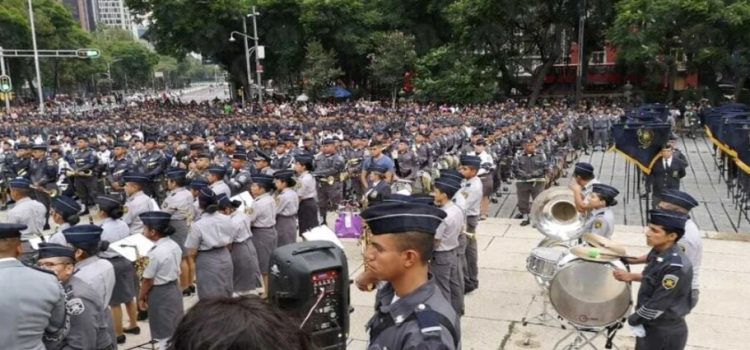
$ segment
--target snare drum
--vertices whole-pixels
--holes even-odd
[[[593,262],[584,260],[570,254],[560,259],[555,274],[550,283],[549,292],[550,302],[559,315],[577,327],[584,328],[606,327],[619,321],[629,312],[632,302],[630,284],[616,280],[613,275],[614,269],[625,269],[624,265],[620,261],[604,262]]]
[[[530,255],[527,259],[526,267],[529,272],[534,275],[545,281],[552,279],[556,272],[559,260],[564,256],[564,253],[558,249],[547,247],[537,247],[532,250]]]

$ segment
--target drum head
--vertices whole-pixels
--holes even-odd
[[[549,295],[551,303],[560,316],[575,325],[582,328],[604,327],[619,321],[630,310],[631,300],[630,286],[626,283],[618,281],[613,277],[613,268],[611,264],[605,263],[597,263],[579,260],[574,260],[560,268],[551,281]]]

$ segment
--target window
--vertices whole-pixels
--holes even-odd
[[[606,61],[606,52],[604,51],[594,51],[596,52],[592,52],[592,53],[589,64],[592,65],[604,64]]]

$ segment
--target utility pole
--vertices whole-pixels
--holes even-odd
[[[247,88],[243,90],[243,96],[242,101],[244,107],[246,98],[247,96],[247,100],[251,100],[251,87],[253,83],[252,74],[251,76],[250,56],[248,38],[247,36],[243,36],[244,40],[245,57],[246,65]],[[247,16],[243,16],[243,33],[247,33]]]
[[[30,21],[30,26],[31,30],[32,40],[34,55],[34,59],[36,75],[36,81],[39,103],[39,110],[40,114],[44,114],[45,110],[44,105],[44,100],[42,84],[37,44],[35,32],[34,16],[33,11],[32,0],[28,0],[28,4]]]
[[[585,23],[587,11],[587,1],[583,0],[580,11],[579,22],[578,45],[578,61],[576,75],[576,92],[575,99],[577,105],[582,98],[583,88],[583,76],[584,52],[584,33]]]
[[[5,60],[2,47],[0,47],[0,75],[5,76],[6,74]],[[10,109],[10,99],[6,97],[5,101],[6,112],[9,116],[11,112]]]
[[[260,65],[258,47],[257,19],[256,21],[256,17],[260,14],[256,12],[256,8],[254,5],[252,8],[253,26],[254,34],[253,34],[255,53],[256,74],[257,78],[259,97],[258,95],[259,107],[262,111],[263,99],[263,89],[262,85]]]

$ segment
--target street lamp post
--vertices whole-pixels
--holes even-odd
[[[245,51],[246,71],[247,84],[247,88],[243,95],[243,107],[245,99],[251,100],[251,94],[250,96],[251,88],[253,82],[251,74],[250,59],[250,53],[248,49],[248,37],[243,35],[244,47]],[[243,16],[243,33],[247,33],[247,16]]]
[[[256,10],[255,6],[253,6],[251,15],[253,19],[253,29],[255,54],[256,72],[258,86],[259,96],[258,96],[260,108],[262,109],[263,101],[263,90],[261,77],[261,73],[259,59],[258,44],[257,21],[256,19],[259,14]]]
[[[258,54],[258,44],[257,23],[256,18],[259,14],[253,5],[252,12],[243,18],[243,32],[233,31],[230,34],[229,42],[233,42],[236,40],[233,35],[238,35],[244,37],[245,49],[245,53],[247,76],[248,83],[252,85],[252,81],[250,65],[250,53],[255,51],[255,58],[258,93],[258,102],[262,107],[263,101],[263,92],[260,67],[260,58]],[[247,35],[247,25],[246,18],[251,16],[253,19],[253,26],[254,36]],[[254,40],[254,48],[249,48],[248,43],[248,39]]]
[[[36,81],[39,103],[39,111],[41,115],[45,112],[44,103],[43,90],[42,85],[40,68],[38,51],[35,30],[34,18],[32,2],[31,0],[28,0],[28,4],[30,21],[30,26],[31,30],[32,40],[34,55],[34,59],[36,75]]]

